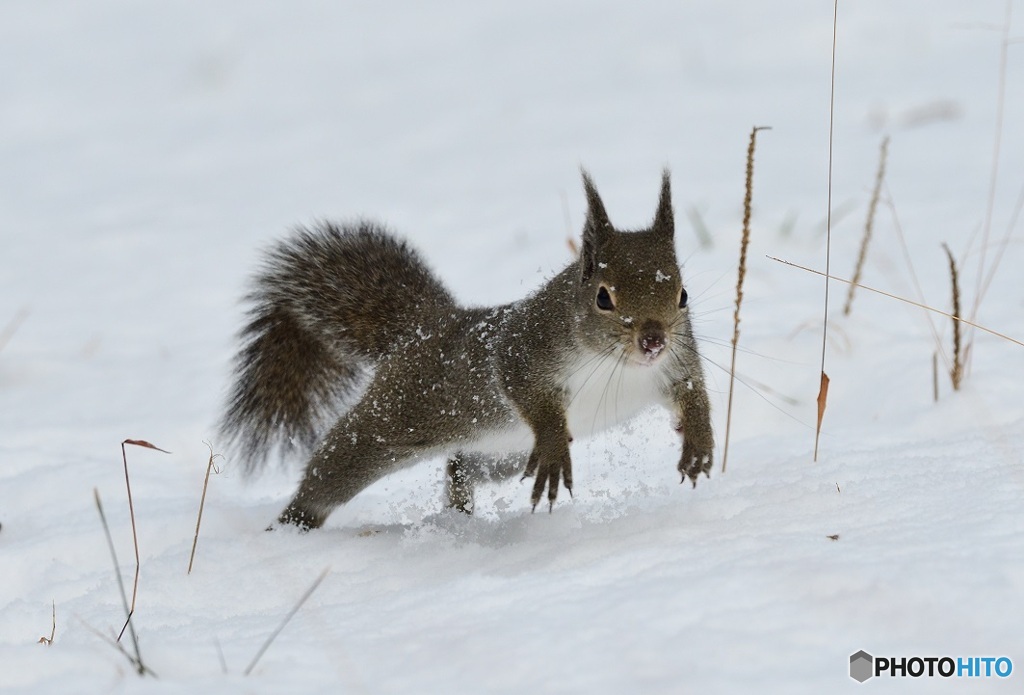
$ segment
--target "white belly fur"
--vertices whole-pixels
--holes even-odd
[[[662,363],[644,366],[621,362],[610,356],[602,359],[594,357],[582,358],[568,370],[569,377],[566,383],[566,414],[570,435],[576,439],[583,439],[627,421],[646,408],[668,402],[664,392],[665,376]],[[485,432],[465,450],[494,454],[532,450],[534,437],[526,423],[520,421],[517,425],[506,429]]]
[[[582,358],[569,372],[570,376],[567,382],[567,417],[570,434],[575,438],[586,438],[631,419],[641,411],[653,405],[666,403],[665,390],[664,359],[650,366],[643,366],[618,360],[613,355],[602,358]]]

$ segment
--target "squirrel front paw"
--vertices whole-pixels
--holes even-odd
[[[572,493],[572,480],[571,459],[567,445],[563,451],[550,451],[542,453],[539,447],[535,447],[531,453],[522,479],[536,475],[531,495],[532,511],[535,511],[546,487],[550,513],[557,497],[560,478],[571,497]]]
[[[695,488],[698,477],[702,472],[709,478],[713,460],[713,445],[702,446],[692,443],[684,438],[682,454],[677,470],[682,474],[682,482],[689,478]]]

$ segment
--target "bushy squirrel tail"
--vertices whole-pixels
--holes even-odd
[[[241,332],[242,346],[235,359],[234,380],[220,430],[244,460],[247,473],[259,469],[273,450],[280,446],[283,454],[289,445],[310,451],[346,399],[359,386],[375,362],[416,338],[416,329],[439,313],[457,306],[453,298],[413,249],[378,225],[364,222],[348,226],[321,224],[311,229],[303,228],[271,249],[246,301],[250,304],[248,322]]]

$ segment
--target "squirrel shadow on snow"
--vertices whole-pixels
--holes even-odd
[[[588,174],[582,173],[588,208],[579,257],[526,299],[495,307],[461,307],[412,248],[380,226],[366,222],[301,229],[271,249],[247,299],[250,307],[221,430],[245,459],[248,473],[262,467],[273,448],[288,441],[311,453],[299,490],[277,521],[307,529],[322,526],[330,512],[388,473],[429,458],[447,456],[448,505],[470,513],[475,483],[536,475],[531,497],[534,510],[545,492],[553,505],[561,483],[572,492],[570,442],[625,421],[657,403],[673,412],[683,444],[678,470],[695,485],[699,473],[710,474],[714,449],[708,398],[675,249],[669,173],[665,171],[655,218],[649,228],[637,231],[616,231]],[[366,386],[360,398],[332,424],[334,407]]]

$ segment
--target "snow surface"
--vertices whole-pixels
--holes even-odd
[[[933,324],[948,354],[949,321],[861,291],[849,319],[839,315],[846,287],[833,284],[827,362],[831,388],[818,463],[811,462],[821,340],[822,279],[764,258],[767,253],[820,269],[824,266],[831,2],[686,2],[346,3],[51,1],[0,5],[0,328],[28,313],[0,352],[0,683],[3,692],[649,692],[653,693],[895,691],[1018,692],[1024,672],[1024,348],[978,332],[968,377],[958,394],[940,374],[940,401],[932,402]],[[464,301],[485,305],[520,298],[566,263],[585,208],[577,167],[589,168],[617,225],[643,227],[653,214],[661,166],[672,167],[678,242],[696,323],[708,359],[727,365],[747,137],[754,124],[773,127],[759,134],[753,226],[738,368],[729,469],[692,488],[677,481],[678,442],[660,412],[574,448],[575,500],[561,499],[552,514],[529,514],[529,485],[512,482],[486,489],[473,519],[442,511],[440,461],[380,481],[311,534],[262,532],[294,491],[300,462],[247,484],[230,454],[210,484],[194,571],[185,576],[208,452],[226,385],[245,283],[265,246],[295,222],[372,215],[407,235]],[[975,302],[994,142],[1003,0],[862,0],[841,3],[836,88],[832,270],[851,276],[883,134],[891,134],[888,175],[864,282],[917,298],[896,228],[897,217],[926,302],[950,308],[944,241],[962,260],[965,306]],[[1017,339],[1024,337],[1024,246],[1019,226],[1001,248],[1024,180],[1024,47],[1009,45],[1005,116],[987,259],[1002,262],[976,318]],[[135,569],[119,445],[127,437],[146,439],[174,454],[128,450],[142,564],[135,621],[144,660],[159,679],[137,677],[124,657],[98,636],[118,629],[124,617],[92,492],[100,491],[128,585]],[[880,656],[1010,656],[1016,669],[1007,680],[850,680],[848,656],[861,648]],[[331,572],[247,677],[241,672],[302,593],[325,567]],[[724,436],[727,377],[712,366],[710,376],[719,446]],[[709,249],[697,246],[695,215],[713,236]],[[1024,7],[1014,1],[1016,37]]]

